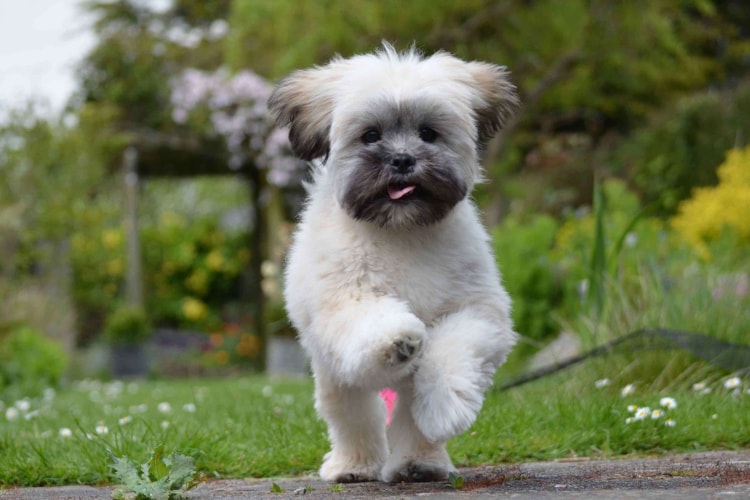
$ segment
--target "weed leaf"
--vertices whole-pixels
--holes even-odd
[[[270,490],[271,493],[283,493],[284,491],[277,483],[273,482],[272,483]]]
[[[147,462],[138,467],[126,458],[113,456],[111,467],[117,480],[123,484],[113,492],[113,498],[120,499],[134,499],[167,500],[180,497],[199,482],[193,478],[195,474],[195,466],[192,458],[178,453],[173,453],[164,457],[164,446],[159,446],[154,451]]]
[[[465,484],[465,478],[457,473],[451,472],[448,476],[449,481],[451,485],[454,489],[462,489]]]
[[[148,463],[149,474],[147,475],[153,480],[160,480],[169,474],[169,469],[163,459],[164,455],[164,445],[162,444],[155,449]],[[144,472],[144,478],[146,475]]]

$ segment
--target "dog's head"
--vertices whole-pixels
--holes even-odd
[[[391,45],[385,44],[381,51],[348,59],[337,58],[325,66],[295,72],[281,82],[269,99],[269,108],[279,124],[290,128],[289,136],[294,152],[307,161],[323,157],[330,172],[336,199],[351,217],[387,227],[405,227],[431,224],[441,219],[468,194],[482,176],[477,156],[479,146],[492,137],[511,116],[518,103],[515,88],[508,80],[506,68],[482,62],[465,62],[441,51],[425,59],[415,49],[399,54]]]

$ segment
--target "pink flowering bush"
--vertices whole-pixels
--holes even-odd
[[[172,118],[176,124],[189,127],[209,136],[220,137],[226,146],[229,157],[228,169],[237,170],[249,161],[256,167],[265,170],[267,181],[272,185],[280,187],[293,187],[299,185],[307,167],[306,163],[296,158],[292,152],[287,137],[288,131],[274,126],[268,116],[266,103],[272,91],[272,85],[252,71],[243,70],[231,75],[224,67],[210,73],[195,69],[187,69],[171,83]]]

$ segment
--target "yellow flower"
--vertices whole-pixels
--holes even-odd
[[[116,248],[120,246],[122,242],[122,234],[117,230],[113,229],[105,230],[102,236],[102,243],[106,249],[112,249]]]
[[[192,321],[197,321],[206,317],[208,310],[206,304],[199,300],[191,297],[184,299],[181,310],[186,318]]]
[[[200,295],[204,295],[207,289],[208,280],[208,276],[204,269],[196,269],[185,281],[187,288],[196,293]]]
[[[181,227],[185,225],[185,219],[181,215],[174,212],[166,212],[161,216],[160,221],[161,225],[168,226],[177,227]]]
[[[218,365],[225,365],[227,364],[229,360],[229,356],[227,352],[225,351],[219,351],[215,353],[215,360]]]
[[[119,258],[115,258],[106,264],[106,269],[108,274],[116,277],[122,275],[124,271],[124,264],[123,260]]]
[[[237,253],[237,259],[241,265],[246,265],[249,261],[251,256],[250,251],[246,248],[241,248]]]
[[[742,239],[750,240],[750,147],[730,150],[724,163],[718,167],[719,185],[695,189],[691,198],[682,202],[678,208],[678,212],[671,220],[672,226],[684,239],[690,243],[702,258],[707,260],[711,257],[706,242],[718,237],[723,227],[727,226],[735,230]]]
[[[213,271],[219,271],[223,268],[224,262],[224,258],[222,254],[219,250],[213,250],[207,255],[206,259],[206,263],[207,267]]]

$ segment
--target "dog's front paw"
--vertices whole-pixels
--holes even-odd
[[[425,325],[415,316],[411,314],[405,314],[386,319],[382,326],[385,334],[384,338],[385,344],[382,349],[382,358],[383,367],[393,374],[401,374],[402,370],[412,371],[412,362],[421,356],[427,333]]]
[[[386,349],[385,356],[387,366],[395,366],[409,361],[415,357],[422,350],[423,338],[421,335],[406,334],[404,337],[395,341]]]

